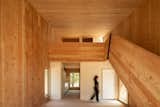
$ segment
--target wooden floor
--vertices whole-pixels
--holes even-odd
[[[101,101],[98,103],[97,103],[94,101],[90,101],[86,102],[88,101],[83,101],[79,100],[79,96],[75,95],[70,95],[65,97],[61,100],[53,101],[51,101],[43,105],[42,107],[126,107],[126,106],[117,101],[113,100]]]

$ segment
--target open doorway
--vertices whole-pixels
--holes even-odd
[[[64,89],[63,91],[64,95],[62,96],[67,97],[73,96],[72,97],[74,96],[79,98],[80,94],[80,64],[78,63],[64,63],[64,67],[63,80],[63,85]]]
[[[128,104],[128,93],[127,89],[123,83],[118,77],[118,76],[114,70],[113,68],[108,68],[110,69],[103,69],[102,74],[102,83],[103,81],[102,88],[103,86],[102,91],[103,93],[102,94],[103,100],[118,100],[126,104]]]
[[[115,69],[108,68],[110,69],[104,69],[102,72],[102,80],[103,78],[102,82],[103,80],[102,88],[103,86],[102,90],[103,94],[102,93],[103,100],[114,100],[116,97],[116,82],[117,78],[116,80],[116,74],[114,70]]]

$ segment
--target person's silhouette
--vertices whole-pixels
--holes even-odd
[[[96,95],[96,101],[99,102],[99,89],[98,76],[96,74],[94,77],[94,92],[90,99],[91,100],[93,100]]]

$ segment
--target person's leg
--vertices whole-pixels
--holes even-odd
[[[89,99],[92,100],[93,100],[96,95],[96,88],[94,88],[94,92],[91,98]]]
[[[94,100],[93,99],[96,95],[96,93],[94,92],[90,99],[90,100]]]
[[[96,101],[99,102],[99,92],[97,88],[96,93]]]

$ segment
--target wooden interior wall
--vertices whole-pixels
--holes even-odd
[[[144,0],[144,3],[137,9],[126,19],[113,30],[113,35],[119,35],[125,38],[150,51],[158,55],[160,55],[160,20],[160,13],[159,15],[160,7],[160,1],[158,0]]]
[[[26,88],[26,98],[27,96],[26,103],[27,107],[39,107],[44,101],[44,71],[46,67],[47,69],[49,65],[48,62],[48,35],[47,37],[48,31],[48,25],[46,21],[42,18],[28,2],[25,2],[25,36],[26,44],[25,42],[26,52],[26,83],[27,81]]]
[[[159,107],[160,103],[160,70],[159,72],[160,66],[160,58],[159,56],[148,51],[118,36],[112,36],[111,48],[110,55],[110,60],[113,66],[117,72],[120,78],[124,83],[128,89],[130,95],[133,101],[134,102],[135,102],[136,107]]]
[[[37,107],[44,102],[44,69],[48,67],[48,30],[48,25],[46,21],[40,16],[38,14],[30,5],[27,1],[21,0],[0,0],[0,107]]]
[[[106,53],[107,53],[105,48],[106,43],[56,43],[58,44],[50,45],[49,48],[49,58],[50,60],[61,61],[104,61],[106,58]]]
[[[24,89],[23,69],[23,64],[22,66],[23,61],[22,52],[23,54],[22,36],[23,32],[22,31],[22,16],[23,6],[22,8],[23,1],[21,0],[0,0],[0,46],[0,84],[1,82],[0,87],[0,107],[23,107],[24,97],[24,93],[23,95]]]
[[[2,55],[1,51],[2,53],[1,47],[2,49],[1,45],[2,41],[2,35],[1,37],[2,33],[1,35],[2,32],[2,28],[1,30],[2,25],[2,21],[1,23],[2,19],[1,21],[2,16],[1,12],[2,14],[2,7],[1,9],[2,5],[2,0],[0,0],[0,107],[2,107]]]
[[[136,101],[135,103],[134,98],[129,95],[128,97],[128,101],[129,107],[138,107],[136,105]]]

